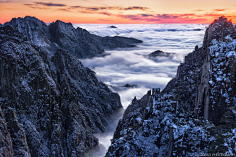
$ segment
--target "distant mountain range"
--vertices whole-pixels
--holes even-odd
[[[25,35],[31,43],[35,45],[44,47],[47,52],[54,54],[58,48],[68,50],[70,53],[78,58],[88,58],[93,57],[104,52],[104,48],[109,49],[121,47],[134,47],[134,44],[140,43],[143,41],[132,38],[122,37],[115,36],[117,37],[102,37],[95,35],[91,34],[86,30],[79,27],[75,29],[71,23],[65,23],[59,20],[48,25],[42,21],[34,17],[27,16],[24,18],[14,18],[9,22],[5,23],[4,26],[10,25],[17,29],[17,30]]]

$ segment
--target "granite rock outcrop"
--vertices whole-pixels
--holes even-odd
[[[0,144],[0,156],[9,157],[13,157],[14,155],[12,143],[12,138],[11,140],[10,134],[8,130],[6,120],[4,116],[4,114],[0,106],[0,131],[1,129],[0,136],[1,141]]]
[[[3,25],[11,25],[17,29],[17,30],[25,35],[32,44],[45,48],[49,53],[54,54],[58,48],[62,49],[67,50],[73,55],[79,58],[87,58],[97,56],[95,55],[100,54],[105,51],[98,42],[92,38],[91,34],[87,31],[81,28],[74,29],[71,23],[65,23],[58,20],[48,25],[42,21],[34,17],[27,16],[24,18],[14,18],[9,22],[8,22]]]
[[[109,116],[122,108],[119,95],[113,92],[103,83],[97,80],[95,72],[88,68],[84,67],[78,59],[66,50],[62,49],[57,49],[53,56],[49,53],[47,48],[35,42],[41,38],[48,38],[47,29],[46,25],[40,21],[41,37],[39,34],[29,33],[33,36],[26,36],[13,26],[7,24],[3,27],[0,27],[0,101],[0,128],[1,126],[0,135],[1,139],[0,146],[0,154],[4,156],[49,156],[84,156],[90,150],[98,146],[98,140],[93,133],[105,132],[109,122]],[[29,28],[38,29],[27,26],[23,27],[24,22],[18,25],[19,28],[30,32]]]
[[[129,47],[135,47],[135,44],[143,42],[137,39],[117,36],[113,37],[101,37],[90,33],[85,29],[79,28],[74,28],[72,24],[63,22],[59,20],[48,25],[42,21],[34,17],[27,16],[23,18],[14,18],[9,22],[8,22],[3,25],[10,25],[16,28],[20,32],[24,34],[27,37],[31,44],[39,46],[45,49],[49,53],[53,55],[58,49],[62,49],[66,50],[70,53],[78,58],[89,58],[94,57],[103,53],[104,49],[108,49],[122,47],[120,48]]]
[[[209,26],[206,31],[202,47],[196,46],[193,52],[189,54],[185,57],[184,62],[179,65],[176,76],[172,79],[162,91],[155,89],[151,91],[140,100],[134,99],[125,112],[122,119],[120,120],[113,138],[112,143],[106,155],[107,156],[166,156],[170,157],[181,156],[206,156],[204,154],[223,156],[235,156],[236,152],[235,141],[236,143],[236,125],[235,121],[236,113],[236,102],[235,83],[236,77],[235,73],[236,55],[236,27],[224,17],[220,17]]]

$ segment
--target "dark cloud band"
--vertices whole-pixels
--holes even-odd
[[[135,6],[125,7],[127,8],[121,7],[115,7],[117,6],[113,7],[92,7],[78,6],[80,5],[74,6],[68,6],[64,4],[58,3],[53,3],[39,2],[35,2],[31,4],[23,4],[30,7],[34,7],[35,9],[35,7],[40,5],[42,6],[55,7],[53,6],[58,7],[68,7],[63,9],[65,11],[73,10],[84,11],[98,11],[119,10],[127,11],[132,10],[139,10],[143,11],[148,10],[150,9],[147,7]],[[0,2],[2,2],[1,0]]]
[[[68,5],[57,3],[53,3],[39,2],[35,2],[32,4],[23,4],[31,7],[39,6],[37,5],[47,6],[51,7],[52,6],[60,7],[64,7]]]
[[[6,0],[4,1],[0,1],[0,3],[10,3],[12,1],[10,0]]]
[[[58,6],[59,7],[66,6],[68,5],[56,3],[52,3],[38,2],[33,2],[36,4],[46,6]]]
[[[91,7],[75,6],[71,6],[67,9],[78,9],[89,10],[93,11],[108,10],[125,10],[123,11],[130,10],[144,10],[142,11],[147,10],[150,8],[138,6],[131,6],[126,8],[122,7]]]

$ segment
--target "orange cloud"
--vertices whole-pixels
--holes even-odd
[[[145,14],[127,15],[114,15],[120,18],[127,19],[128,19],[131,21],[136,21],[146,23],[210,23],[216,18],[217,18],[224,15],[220,14],[215,14],[209,13],[199,14],[190,13],[186,14]],[[231,19],[235,19],[236,17],[236,16],[228,15],[227,18]]]
[[[106,22],[110,22],[114,20],[102,19],[97,19],[100,21]]]
[[[71,0],[65,1],[60,1],[56,0],[48,2],[46,1],[36,0],[33,2],[30,0],[0,0],[0,15],[3,15],[0,19],[1,23],[8,21],[14,17],[23,17],[27,15],[34,16],[43,20],[48,23],[52,22],[58,19],[66,22],[79,23],[210,23],[216,18],[223,15],[232,19],[236,21],[235,13],[229,8],[234,5],[224,5],[226,0],[221,0],[222,4],[212,6],[207,9],[204,5],[184,6],[185,2],[182,6],[181,0],[177,2],[179,4],[181,3],[182,8],[176,9],[176,13],[169,9],[171,5],[168,5],[165,9],[164,4],[168,3],[163,1],[163,8],[159,2],[156,6],[158,0],[148,0],[144,3],[143,1],[139,0],[131,0],[126,3],[118,4],[122,2],[126,2],[125,0],[121,0],[111,3],[107,0],[102,0],[106,4],[101,4],[101,1],[94,3],[90,0],[84,0],[79,3]],[[173,5],[177,3],[172,1]],[[154,3],[148,3],[150,1]],[[124,4],[128,4],[125,7]],[[216,8],[222,8],[220,9],[214,9]]]
[[[208,21],[204,18],[195,18],[195,14],[191,13],[187,14],[160,14],[150,15],[146,14],[132,15],[117,15],[118,17],[123,18],[129,19],[133,21],[139,21],[151,23],[205,23]]]
[[[195,12],[199,12],[204,11],[206,10],[198,9],[196,10],[192,10]]]
[[[73,10],[86,11],[96,11],[113,10],[121,10],[125,11],[134,10],[138,10],[145,11],[150,9],[151,8],[139,6],[122,7],[116,7],[118,6],[112,7],[114,6],[106,7],[102,7],[96,6],[92,7],[78,6],[68,6],[67,8],[61,9],[59,10],[69,11]],[[57,3],[51,3],[39,2],[35,2],[30,4],[25,4],[23,5],[28,6],[32,8],[37,8],[42,9],[38,6],[42,5],[40,6],[53,7],[51,6],[60,7],[65,7],[68,5]],[[47,8],[50,9],[52,8]]]
[[[53,3],[39,2],[35,2],[31,4],[22,4],[24,5],[34,9],[42,9],[47,10],[52,8],[49,7],[65,7],[68,5],[57,3]]]
[[[49,6],[58,6],[59,7],[66,6],[68,5],[56,3],[52,3],[38,2],[33,2],[38,5]]]
[[[225,11],[227,9],[214,9],[214,11],[220,12],[221,11]]]
[[[131,6],[126,8],[122,7],[92,7],[76,6],[71,6],[69,7],[68,8],[68,9],[72,9],[87,10],[93,11],[108,10],[140,10],[144,11],[150,9],[147,7],[135,6]]]

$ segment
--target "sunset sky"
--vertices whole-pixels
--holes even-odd
[[[79,23],[138,23],[178,23],[211,23],[215,19],[224,14],[228,19],[232,19],[233,23],[236,23],[236,0],[53,0],[49,1],[39,0],[0,0],[0,23],[4,23],[11,20],[11,18],[16,17],[34,16],[47,23],[50,23],[59,19],[64,22]]]

